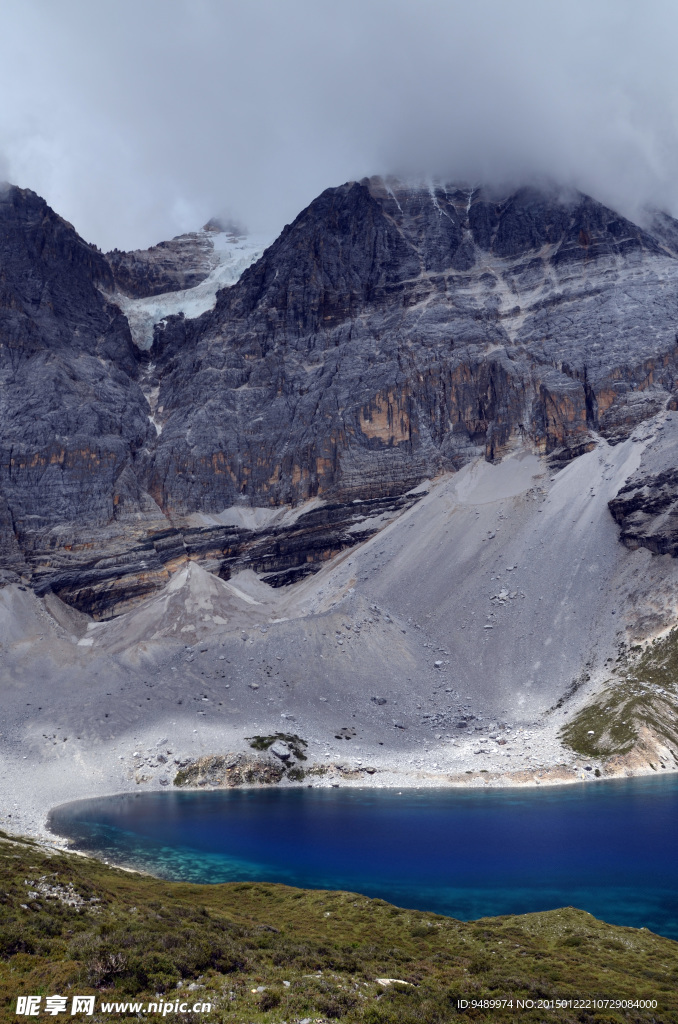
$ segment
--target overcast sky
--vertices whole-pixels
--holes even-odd
[[[678,4],[673,0],[429,0],[60,0],[5,0],[0,7],[0,177],[39,192],[87,238],[104,248],[144,246],[198,226],[214,213],[228,214],[255,229],[276,232],[325,187],[374,173],[441,176],[451,181],[522,181],[541,174],[577,186],[629,214],[650,202],[678,215]]]

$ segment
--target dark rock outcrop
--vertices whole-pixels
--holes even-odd
[[[342,550],[372,536],[389,521],[416,502],[417,496],[405,494],[391,498],[368,499],[362,502],[322,504],[286,518],[257,530],[235,525],[191,525],[190,519],[180,528],[160,530],[157,523],[136,541],[130,530],[127,547],[119,537],[116,548],[101,530],[99,546],[89,557],[81,550],[76,553],[58,552],[48,560],[34,561],[32,586],[39,595],[52,592],[67,603],[98,618],[106,618],[124,611],[132,604],[165,584],[171,572],[188,559],[197,561],[226,580],[235,572],[250,568],[260,574],[264,582],[275,587],[285,586],[317,571],[325,561]]]
[[[657,431],[650,446],[643,451],[639,467],[609,504],[610,511],[620,527],[620,540],[630,548],[646,547],[655,554],[669,554],[676,558],[678,554],[678,415],[671,411]]]
[[[145,250],[120,251],[116,249],[106,254],[116,288],[125,295],[132,298],[142,298],[191,288],[204,281],[217,263],[209,233],[203,232],[191,232],[160,243]]]
[[[675,557],[678,552],[678,468],[673,468],[648,478],[636,479],[621,489],[617,497],[609,503],[610,511],[621,528],[620,539],[630,548],[643,546],[658,554],[670,554]]]

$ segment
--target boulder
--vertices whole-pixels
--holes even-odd
[[[283,761],[286,761],[290,759],[292,753],[289,747],[284,742],[277,740],[269,747],[269,751],[274,755]]]

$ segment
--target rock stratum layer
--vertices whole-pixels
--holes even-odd
[[[51,591],[82,610],[106,619],[165,584],[173,568],[192,558],[226,579],[234,569],[253,568],[272,582],[288,584],[346,546],[369,536],[415,500],[419,483],[481,455],[496,461],[519,440],[562,463],[591,448],[596,433],[616,444],[666,405],[675,407],[678,311],[677,223],[663,214],[646,231],[585,195],[524,188],[507,195],[450,186],[413,187],[371,178],[327,190],[296,218],[237,283],[219,292],[213,309],[192,320],[176,315],[159,322],[150,354],[136,348],[115,295],[151,295],[203,281],[212,266],[204,244],[167,244],[140,254],[100,254],[33,193],[10,186],[0,195],[0,361],[2,408],[0,479],[0,553],[6,578],[26,577],[39,594]],[[676,491],[664,465],[651,470],[660,495],[651,501],[643,482],[611,503],[625,542],[676,553],[664,534],[672,515],[647,523]]]

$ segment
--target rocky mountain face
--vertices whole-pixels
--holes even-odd
[[[638,467],[609,504],[610,511],[621,528],[620,539],[630,548],[646,547],[655,554],[669,554],[675,558],[678,553],[678,438],[673,430],[667,430],[668,424],[662,424],[656,431],[649,446],[644,450]],[[675,403],[671,402],[669,407],[675,410]]]
[[[32,575],[34,569],[67,548],[93,549],[98,531],[108,528],[116,514],[116,496],[123,481],[132,473],[131,462],[155,432],[148,420],[147,404],[138,383],[139,361],[124,315],[104,296],[114,288],[112,271],[104,256],[81,240],[73,229],[32,192],[11,188],[0,194],[0,400],[1,406],[0,507],[3,568]]]
[[[217,263],[208,233],[204,232],[187,233],[144,250],[127,251],[113,250],[106,254],[106,259],[110,267],[117,290],[127,297],[143,298],[194,287],[206,279]]]
[[[662,215],[645,231],[587,196],[526,188],[502,197],[486,190],[437,185],[428,188],[370,179],[327,190],[296,218],[237,283],[219,292],[214,308],[194,319],[174,315],[159,322],[150,354],[136,348],[115,295],[140,296],[181,288],[209,272],[209,256],[183,242],[137,254],[100,254],[32,193],[10,187],[0,199],[0,371],[2,375],[1,539],[3,566],[97,617],[109,617],[166,582],[172,569],[189,557],[226,578],[236,568],[253,568],[274,583],[289,584],[344,547],[370,535],[415,500],[420,482],[481,456],[496,461],[520,442],[562,464],[592,447],[596,433],[615,443],[676,398],[678,306],[677,223]],[[611,507],[627,542],[666,551],[655,538],[664,529],[638,525],[637,489]],[[673,494],[671,480],[656,484]]]
[[[666,399],[674,384],[678,298],[673,287],[677,262],[654,238],[587,197],[558,198],[526,189],[499,202],[477,190],[410,190],[371,180],[328,190],[306,209],[234,288],[221,293],[215,309],[196,323],[172,322],[157,333],[155,354],[161,375],[159,402],[164,424],[149,485],[158,503],[180,514],[197,507],[208,512],[244,496],[255,503],[294,502],[318,495],[355,496],[401,493],[422,477],[458,466],[474,454],[497,458],[516,435],[528,436],[542,451],[572,455],[586,445],[591,428],[619,440]],[[648,304],[654,309],[652,329],[647,325]]]

